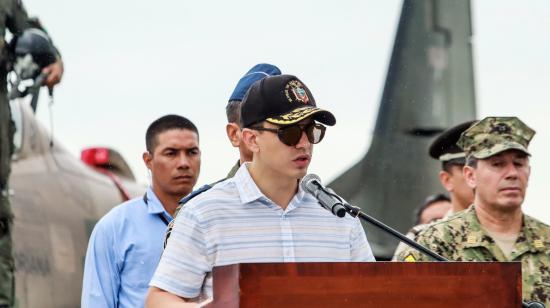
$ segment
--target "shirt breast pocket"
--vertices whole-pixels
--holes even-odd
[[[122,284],[135,288],[147,288],[156,268],[156,262],[149,260],[152,257],[148,256],[141,255],[133,258],[129,258],[126,260],[124,268],[121,276]]]

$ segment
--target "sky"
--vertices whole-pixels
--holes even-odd
[[[222,1],[62,0],[24,0],[29,15],[38,15],[62,53],[66,69],[63,82],[55,91],[55,103],[53,107],[54,135],[72,154],[79,155],[81,149],[92,146],[107,146],[117,150],[124,156],[140,182],[148,183],[148,175],[141,159],[145,146],[144,137],[147,126],[158,117],[171,113],[184,115],[196,123],[201,136],[202,166],[198,184],[210,183],[224,177],[238,158],[237,150],[232,148],[225,134],[225,104],[239,78],[254,64],[264,62],[276,64],[283,72],[297,75],[311,89],[319,106],[332,111],[339,123],[328,129],[325,139],[316,148],[310,169],[328,183],[363,157],[369,146],[381,96],[402,2],[397,0],[298,1],[294,0],[261,1],[247,0]],[[538,132],[530,145],[532,172],[524,211],[550,224],[550,210],[546,204],[550,163],[550,128],[546,126],[550,112],[550,101],[547,89],[550,82],[550,42],[547,38],[550,27],[550,1],[484,0],[472,1],[474,61],[478,118],[492,115],[517,116]],[[50,114],[44,96],[37,112],[38,118],[48,127]]]

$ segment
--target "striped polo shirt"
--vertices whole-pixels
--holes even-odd
[[[212,286],[211,271],[214,266],[243,263],[300,262],[354,262],[375,261],[364,231],[358,219],[347,215],[343,218],[338,218],[320,206],[314,197],[300,189],[284,210],[261,193],[248,172],[247,164],[243,164],[234,177],[220,183],[189,201],[177,215],[172,233],[150,285],[185,298],[194,298],[198,295],[212,297]]]

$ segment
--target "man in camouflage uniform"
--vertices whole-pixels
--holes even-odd
[[[528,145],[535,132],[516,117],[488,117],[471,127],[462,134],[458,143],[467,154],[467,163],[463,171],[468,185],[475,190],[474,204],[466,210],[444,220],[431,225],[417,236],[417,242],[451,260],[460,261],[522,261],[522,297],[528,301],[540,301],[550,307],[550,226],[524,214],[521,208],[524,199],[530,173]],[[398,259],[404,261],[430,261],[429,257],[422,255],[410,247],[400,254]]]
[[[36,27],[38,23],[30,21],[25,10],[22,5],[20,0],[0,0],[0,33],[1,37],[0,42],[0,188],[1,192],[0,197],[0,308],[13,306],[14,297],[14,265],[12,253],[12,246],[11,233],[13,217],[8,198],[9,197],[8,180],[11,169],[11,156],[13,152],[13,136],[15,129],[12,120],[7,95],[7,78],[9,63],[8,49],[5,39],[6,30],[8,30],[16,37],[20,35],[24,30],[30,27]],[[45,83],[47,86],[52,87],[60,81],[63,73],[63,64],[59,57],[56,62],[45,68],[44,72],[48,73]]]
[[[466,155],[463,150],[456,144],[463,132],[477,121],[468,121],[450,128],[439,135],[431,144],[429,150],[429,156],[441,162],[441,169],[439,172],[439,178],[442,185],[449,194],[451,201],[451,210],[443,217],[446,218],[469,207],[472,203],[474,198],[473,190],[467,185],[464,177],[462,171],[466,161]],[[430,224],[420,224],[413,227],[406,235],[409,238],[414,240],[417,235]],[[406,243],[400,242],[395,251],[392,260],[397,260],[397,257],[401,252],[409,247]]]

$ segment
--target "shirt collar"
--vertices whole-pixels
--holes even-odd
[[[236,173],[233,179],[234,179],[242,203],[248,203],[265,197],[261,192],[254,181],[250,175],[248,168],[249,162],[242,164]]]
[[[536,252],[537,251],[545,252],[544,239],[538,237],[534,231],[537,227],[536,222],[526,215],[523,215],[523,225],[515,245],[513,256],[514,258],[528,251]],[[475,206],[473,205],[464,212],[466,222],[467,220],[467,225],[465,225],[466,233],[466,242],[465,247],[489,247],[494,245],[494,241],[492,239],[483,229],[480,224],[475,211]]]
[[[236,186],[240,196],[241,202],[247,203],[261,199],[268,199],[260,190],[252,178],[248,170],[249,162],[244,162],[241,166],[235,175],[233,179],[236,183]],[[298,191],[295,195],[292,200],[296,200],[300,204],[307,194],[298,184]]]
[[[524,214],[523,217],[523,224],[522,229],[516,242],[517,249],[519,254],[529,251],[534,252],[538,251],[544,253],[547,251],[547,239],[541,236],[540,231],[536,232],[540,229],[540,225],[538,225],[536,221],[530,217]]]
[[[493,240],[485,233],[480,224],[475,211],[475,206],[473,205],[464,211],[464,219],[466,223],[463,227],[466,232],[466,242],[465,247],[472,247],[485,246]]]
[[[165,210],[162,204],[150,186],[148,186],[146,194],[147,204],[146,204],[148,211],[149,214],[154,214],[165,213],[168,217],[172,218],[170,214]]]

